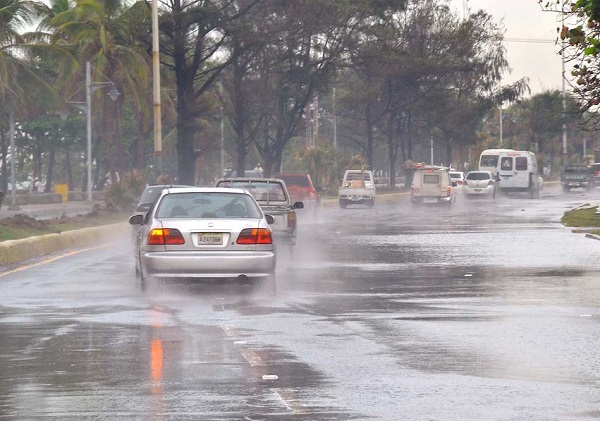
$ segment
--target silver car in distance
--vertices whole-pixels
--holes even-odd
[[[218,188],[181,187],[163,190],[146,215],[134,215],[129,218],[129,223],[139,227],[134,243],[136,272],[142,291],[146,290],[148,278],[237,279],[244,281],[262,281],[271,291],[275,288],[276,253],[269,224],[274,219],[269,215],[265,215],[253,197],[244,189]]]

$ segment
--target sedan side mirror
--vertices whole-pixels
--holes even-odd
[[[144,219],[144,215],[138,214],[139,215],[134,215],[129,218],[129,224],[134,225],[140,225],[143,223]]]
[[[295,202],[292,207],[294,208],[292,209],[303,209],[304,207],[304,206],[303,202]]]
[[[266,214],[265,217],[268,224],[273,224],[275,221],[274,217],[272,215]]]

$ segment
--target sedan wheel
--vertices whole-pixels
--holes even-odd
[[[135,271],[136,279],[136,285],[140,287],[139,288],[140,292],[144,293],[147,289],[147,285],[148,279],[145,275],[144,277],[143,271],[140,266],[136,265]]]

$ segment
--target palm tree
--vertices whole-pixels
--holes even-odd
[[[6,116],[12,113],[17,119],[40,113],[40,108],[51,107],[59,102],[60,98],[53,89],[40,65],[40,58],[49,51],[49,47],[45,42],[40,42],[36,32],[27,32],[34,22],[40,10],[45,7],[42,3],[30,0],[0,0],[0,101],[3,105],[0,116]],[[0,118],[0,125],[5,124],[6,118]],[[6,177],[2,177],[4,187]],[[61,48],[54,48],[55,51],[61,51]]]
[[[43,22],[55,32],[53,42],[58,45],[69,44],[75,48],[80,59],[80,64],[88,61],[92,64],[92,84],[111,81],[123,95],[118,98],[116,105],[106,101],[106,96],[97,91],[92,99],[94,106],[93,116],[96,122],[101,121],[105,132],[96,135],[98,142],[106,142],[108,168],[114,183],[116,170],[123,172],[125,152],[120,130],[120,121],[121,109],[126,97],[134,108],[139,127],[147,132],[151,126],[152,110],[151,103],[148,99],[151,92],[149,58],[146,52],[144,41],[149,35],[149,11],[143,4],[137,3],[130,7],[124,6],[120,1],[76,0],[73,7],[64,8]],[[73,97],[83,84],[83,73],[80,66],[77,76],[65,81],[65,90],[69,91]],[[55,6],[64,5],[65,0],[56,0]],[[139,141],[143,141],[143,136],[138,136]],[[115,154],[118,158],[115,163]],[[97,144],[95,150],[99,149]]]

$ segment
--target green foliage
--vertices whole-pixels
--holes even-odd
[[[597,213],[598,209],[598,206],[588,206],[583,207],[579,208],[569,211],[565,212],[561,220],[564,225],[570,227],[600,227],[600,214]]]
[[[564,9],[564,5],[558,2],[554,4],[546,0],[538,0],[544,9],[559,12],[565,14],[564,25],[559,32],[559,38],[567,43],[563,51],[565,60],[575,62],[571,75],[574,82],[573,92],[581,103],[580,107],[585,111],[600,104],[600,0],[578,0],[570,3],[570,8]]]
[[[136,171],[131,171],[133,172],[123,174],[121,180],[116,183],[108,185],[105,189],[105,203],[107,208],[120,211],[131,209],[137,202],[146,184],[142,176]]]

